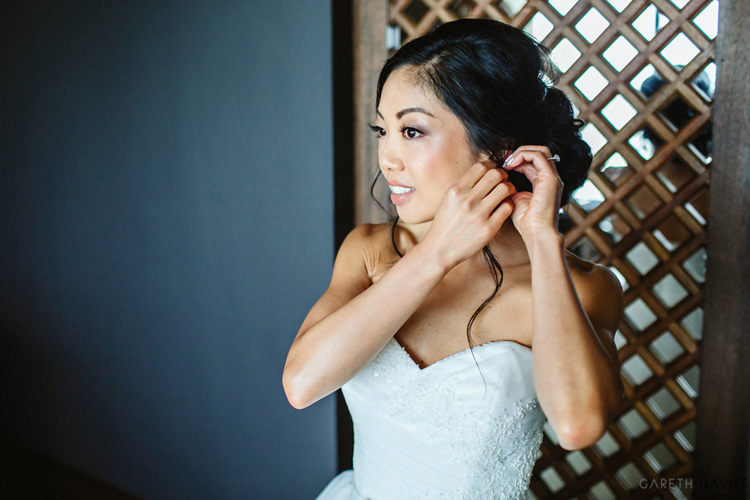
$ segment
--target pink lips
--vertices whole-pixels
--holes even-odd
[[[411,196],[415,190],[409,186],[402,184],[397,181],[393,180],[389,180],[388,185],[392,187],[408,189],[408,191],[402,193],[398,193],[391,191],[390,199],[393,204],[398,206],[404,204]]]

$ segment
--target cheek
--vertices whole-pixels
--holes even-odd
[[[448,190],[458,182],[460,178],[460,173],[456,170],[449,171],[445,170],[439,175],[434,176],[430,196],[435,200],[439,201],[443,199]]]
[[[469,169],[472,166],[473,162],[469,157],[460,157],[458,158],[452,158],[450,163],[446,167],[442,176],[445,182],[449,184],[449,187],[457,183],[460,179]]]

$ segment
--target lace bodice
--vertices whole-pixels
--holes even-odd
[[[395,339],[391,339],[374,360],[342,388],[353,419],[355,432],[354,481],[359,495],[372,500],[423,499],[510,499],[525,498],[531,473],[541,442],[544,416],[538,404],[533,383],[531,350],[514,342],[506,341],[484,344],[458,353],[421,369]]]

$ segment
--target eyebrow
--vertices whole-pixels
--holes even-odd
[[[411,113],[421,113],[429,116],[434,117],[434,115],[423,108],[419,107],[409,107],[402,110],[396,113],[396,118],[401,119],[405,115]],[[377,115],[384,119],[384,118],[380,111],[376,110]]]

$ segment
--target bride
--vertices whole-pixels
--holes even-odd
[[[547,51],[520,30],[492,20],[463,20],[444,24],[427,35],[407,43],[387,61],[379,77],[373,130],[377,137],[380,170],[398,214],[394,224],[364,225],[351,231],[337,254],[330,286],[307,315],[289,351],[283,375],[285,393],[294,408],[304,408],[342,387],[355,427],[354,469],[335,477],[318,499],[474,499],[525,498],[546,417],[565,450],[589,447],[602,436],[622,396],[614,337],[622,311],[622,290],[609,269],[582,260],[565,251],[557,225],[558,209],[585,180],[591,161],[591,150],[581,139],[570,101],[544,77],[551,71]]]

